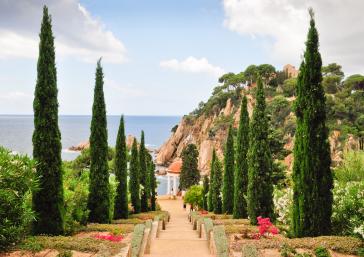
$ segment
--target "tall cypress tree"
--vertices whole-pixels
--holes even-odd
[[[215,214],[221,214],[222,212],[222,179],[223,181],[222,167],[221,163],[216,154],[215,150],[213,150],[213,157],[215,154],[215,158],[213,158],[214,162],[210,165],[214,165],[214,179],[212,185],[212,194],[213,206],[213,210]]]
[[[114,219],[128,219],[128,199],[127,176],[127,155],[126,142],[124,122],[124,118],[125,117],[121,116],[117,138],[116,142],[115,153],[115,172],[116,180],[118,181],[118,185],[116,191],[114,213]]]
[[[210,188],[209,183],[209,179],[207,175],[204,176],[203,185],[203,208],[204,210],[208,210],[208,198],[209,186]]]
[[[234,186],[234,207],[233,218],[247,218],[247,203],[246,199],[248,183],[248,167],[247,154],[249,147],[249,116],[247,108],[247,99],[245,95],[242,100],[240,117],[238,133],[237,138],[237,145],[236,166],[234,178],[235,179]]]
[[[108,162],[108,151],[107,130],[106,109],[103,88],[103,77],[104,77],[100,59],[97,63],[95,84],[94,93],[94,99],[92,111],[90,142],[90,157],[91,161],[90,168],[90,180],[88,202],[88,207],[90,211],[89,217],[89,221],[100,223],[109,223],[110,221],[109,177]]]
[[[187,189],[193,185],[195,185],[199,184],[200,178],[200,173],[198,169],[198,156],[199,154],[195,144],[188,144],[184,149],[182,153],[182,166],[180,176],[180,185],[181,189]]]
[[[215,164],[214,164],[216,160],[216,154],[215,150],[213,150],[211,162],[210,167],[210,184],[208,196],[208,211],[212,212],[214,210],[213,203],[213,189],[214,177],[215,169],[214,168]]]
[[[304,59],[301,65],[296,90],[295,112],[297,117],[297,126],[295,138],[293,176],[294,183],[292,228],[293,234],[297,237],[326,235],[330,233],[331,227],[331,217],[333,196],[331,190],[333,186],[333,180],[330,165],[331,162],[328,138],[328,130],[325,124],[326,120],[325,105],[325,94],[321,83],[322,79],[321,69],[322,63],[319,51],[319,37],[315,26],[314,13],[310,8],[310,27],[306,43],[306,49],[304,55]]]
[[[41,27],[39,49],[39,54],[37,66],[37,80],[35,89],[33,106],[34,112],[33,152],[33,157],[37,162],[36,171],[39,176],[40,190],[33,193],[33,209],[37,214],[37,218],[33,225],[33,234],[43,234],[58,235],[64,233],[64,200],[62,170],[61,149],[61,136],[58,124],[57,76],[56,73],[55,56],[54,39],[52,31],[51,17],[48,13],[48,9],[44,5],[43,12],[43,17]]]
[[[131,203],[133,207],[134,213],[140,213],[141,209],[140,190],[140,168],[139,163],[138,148],[136,139],[134,139],[131,152],[131,156],[129,172],[129,189],[131,196]]]
[[[228,214],[232,214],[233,213],[234,205],[234,146],[232,126],[230,125],[225,149],[224,162],[224,167],[223,190],[223,212]]]
[[[155,175],[155,165],[153,161],[152,157],[149,153],[148,155],[148,170],[149,174],[150,190],[150,200],[151,204],[150,205],[150,209],[151,211],[155,211],[156,209],[156,193],[157,183]]]
[[[263,84],[260,78],[258,78],[256,98],[256,103],[250,125],[250,141],[248,155],[248,190],[247,194],[248,198],[248,212],[251,224],[257,224],[257,216],[268,217],[274,220],[273,201],[272,163],[271,153],[269,148],[268,131],[269,127],[268,123],[268,119],[266,111],[266,105]]]
[[[150,192],[149,173],[147,167],[147,162],[146,157],[148,153],[147,152],[145,146],[145,140],[144,131],[142,131],[141,134],[141,141],[139,150],[139,154],[140,180],[140,184],[142,185],[141,198],[141,211],[143,212],[147,212],[149,208],[148,206],[148,202],[150,198]]]

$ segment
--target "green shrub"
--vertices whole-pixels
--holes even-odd
[[[328,250],[324,247],[319,247],[315,249],[315,256],[318,257],[331,257],[331,255]]]
[[[143,224],[139,224],[135,226],[132,237],[131,246],[131,257],[137,257],[139,254],[140,249],[144,234],[145,225]]]
[[[361,257],[364,257],[364,248],[359,248],[357,251],[357,255]]]
[[[191,204],[192,206],[196,206],[202,208],[203,200],[203,190],[202,186],[198,185],[194,185],[190,187],[186,193],[184,199],[185,202]]]
[[[72,257],[73,255],[72,251],[68,250],[66,250],[61,252],[56,256],[59,257]]]
[[[242,248],[242,257],[258,257],[259,255],[258,256],[258,251],[256,247],[253,245],[251,245],[247,244],[249,245],[244,245]],[[283,257],[287,257],[289,256],[285,256]]]
[[[337,181],[340,182],[345,183],[353,181],[358,181],[356,182],[364,181],[364,152],[354,151],[350,151],[344,155],[344,158],[341,164],[334,171],[334,175]]]
[[[282,86],[282,88],[284,96],[289,97],[294,96],[295,94],[296,86],[297,82],[297,78],[291,78],[286,80],[285,80]]]
[[[213,226],[214,243],[215,241],[216,249],[217,253],[216,254],[217,257],[228,257],[229,255],[229,246],[225,231],[224,226],[215,226],[214,228]]]
[[[206,235],[208,240],[210,239],[210,233],[213,229],[213,223],[211,219],[212,218],[204,218],[203,223],[204,221],[204,226]]]
[[[35,215],[31,208],[31,191],[38,189],[38,181],[34,168],[36,163],[26,156],[14,155],[4,148],[0,147],[0,228],[0,251],[5,249],[12,244],[17,242],[23,238],[29,231],[30,226],[35,217]]]

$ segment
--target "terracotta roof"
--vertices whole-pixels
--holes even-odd
[[[167,168],[167,172],[172,173],[180,174],[179,173],[181,172],[182,162],[181,160],[177,160],[179,161],[175,161]]]

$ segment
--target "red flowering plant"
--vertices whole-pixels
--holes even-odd
[[[279,233],[279,229],[276,227],[271,223],[270,218],[263,218],[260,216],[258,217],[257,217],[259,232],[259,233],[253,235],[254,240],[255,239],[259,239],[262,237],[267,237],[275,235]]]
[[[98,239],[111,241],[112,242],[120,242],[123,238],[120,234],[120,236],[110,234],[106,235],[102,234],[96,234],[94,237]]]
[[[200,214],[203,215],[208,214],[208,211],[202,209],[201,211],[200,209]]]

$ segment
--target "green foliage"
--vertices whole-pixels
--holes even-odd
[[[38,177],[35,171],[35,162],[25,156],[13,155],[7,150],[1,147],[0,148],[0,230],[0,252],[23,238],[29,231],[30,224],[35,220],[35,214],[31,208],[31,192],[38,190]]]
[[[91,125],[90,144],[90,157],[91,161],[90,166],[90,179],[88,203],[88,207],[90,211],[89,217],[89,221],[100,223],[110,223],[110,200],[109,196],[110,192],[109,185],[108,150],[107,131],[106,109],[103,88],[103,77],[104,77],[100,59],[97,63],[95,83]]]
[[[178,124],[176,124],[173,128],[172,126],[171,132],[174,133],[176,132],[178,128]]]
[[[331,63],[326,66],[323,66],[322,69],[322,73],[324,77],[331,76],[337,76],[341,78],[345,77],[344,76],[344,72],[342,70],[342,66],[335,63]]]
[[[73,234],[77,229],[81,225],[86,225],[88,219],[89,213],[87,206],[87,202],[89,191],[89,170],[84,170],[79,172],[70,168],[66,165],[64,165],[64,185],[65,207],[65,234]]]
[[[290,104],[287,99],[283,96],[281,95],[277,95],[279,96],[274,97],[272,101],[269,103],[268,108],[268,112],[272,126],[276,129],[284,126],[284,124],[285,120],[290,113],[291,112],[291,108]]]
[[[311,17],[304,58],[300,68],[297,85],[297,98],[295,104],[295,111],[297,118],[297,128],[295,136],[294,155],[293,178],[294,184],[292,230],[295,237],[326,235],[330,233],[331,229],[332,197],[332,193],[333,181],[330,166],[331,162],[330,151],[328,140],[328,130],[326,126],[325,96],[323,88],[321,84],[322,78],[321,69],[322,63],[320,54],[318,50],[319,40],[316,28],[312,8],[310,11]]]
[[[335,234],[340,235],[356,236],[360,238],[364,239],[364,180],[356,181],[344,183],[335,183],[333,191],[334,198],[333,205],[332,221],[333,231]]]
[[[359,74],[355,74],[346,78],[346,79],[343,83],[344,88],[349,91],[354,90],[363,90],[364,88],[364,76]]]
[[[247,154],[249,146],[249,115],[247,109],[247,99],[244,95],[241,105],[241,109],[239,122],[239,126],[237,138],[236,164],[236,166],[234,177],[234,203],[233,218],[247,218],[247,204],[246,199],[248,183],[248,165]]]
[[[357,251],[357,255],[360,257],[364,257],[364,248],[359,248]]]
[[[208,176],[204,176],[203,183],[203,208],[204,210],[208,210],[208,200],[209,184],[209,180]]]
[[[200,179],[200,173],[198,169],[198,156],[199,154],[195,144],[190,144],[186,146],[182,152],[182,166],[180,176],[180,188],[184,190],[189,188],[193,185],[197,185],[199,183]]]
[[[364,181],[364,152],[360,151],[350,151],[344,154],[344,158],[340,165],[334,170],[334,176],[337,181],[341,183],[345,183],[355,181],[359,182]]]
[[[205,233],[209,241],[210,237],[210,233],[213,229],[213,222],[211,218],[204,218],[203,221],[204,225]]]
[[[147,164],[147,160],[146,160],[148,153],[145,147],[145,140],[144,131],[142,131],[141,134],[141,140],[139,152],[139,159],[140,171],[139,169],[140,175],[139,173],[140,181],[140,185],[142,186],[141,195],[141,211],[144,212],[148,211],[149,207],[148,204],[150,197],[150,187],[149,174]]]
[[[257,248],[253,245],[245,244],[244,246],[243,244],[242,251],[242,257],[257,257],[259,256]],[[281,255],[284,257],[288,257],[289,256],[285,256]]]
[[[295,95],[296,93],[297,78],[290,78],[285,80],[282,86],[283,94],[286,97],[290,97]]]
[[[340,77],[336,75],[330,75],[332,76],[327,76],[323,78],[322,84],[324,89],[326,93],[330,94],[334,94],[338,91],[341,81],[341,77]]]
[[[85,148],[87,149],[82,150],[80,155],[77,156],[76,159],[71,162],[72,164],[72,168],[76,170],[90,169],[91,159],[91,157],[90,148]],[[114,160],[113,159],[115,155],[113,148],[109,147],[108,148],[108,161]]]
[[[73,255],[72,251],[68,250],[63,250],[65,251],[61,251],[57,256],[58,257],[72,257]]]
[[[155,174],[155,165],[153,161],[152,157],[149,153],[147,157],[147,165],[149,173],[150,189],[151,195],[150,193],[151,211],[156,211],[156,196],[157,182]]]
[[[133,208],[134,213],[139,213],[141,210],[140,189],[140,174],[139,157],[138,148],[136,139],[134,139],[131,152],[131,158],[129,170],[129,189],[131,197],[131,204]]]
[[[222,183],[223,177],[222,166],[220,161],[216,155],[216,153],[214,149],[213,151],[213,155],[212,160],[214,160],[211,164],[214,170],[214,174],[212,186],[212,192],[213,210],[215,214],[221,214],[222,212]]]
[[[251,224],[257,224],[257,216],[268,217],[274,220],[273,203],[272,163],[272,159],[269,147],[268,132],[269,127],[268,124],[268,118],[266,112],[266,106],[263,86],[261,80],[258,80],[256,99],[256,103],[250,125],[250,145],[248,153],[248,188],[247,192],[248,206],[248,212]]]
[[[63,211],[64,202],[62,172],[61,145],[61,136],[58,124],[57,76],[56,73],[54,39],[52,31],[51,17],[48,13],[48,8],[44,5],[43,12],[43,17],[41,27],[39,49],[39,54],[37,66],[37,80],[35,89],[33,105],[34,113],[33,152],[33,156],[37,163],[36,169],[39,177],[40,190],[33,192],[33,210],[37,213],[37,218],[33,224],[33,234],[49,234],[56,235],[63,234],[64,230],[64,222]]]
[[[214,226],[213,228],[213,232],[216,249],[216,256],[219,257],[228,257],[229,255],[229,245],[228,240],[226,236],[224,226]]]
[[[319,247],[315,249],[315,256],[318,257],[331,257],[331,255],[328,250],[324,247]]]
[[[223,190],[223,212],[228,214],[232,214],[233,213],[234,205],[234,169],[235,165],[234,160],[234,144],[232,126],[229,127],[229,128],[226,145],[225,149],[224,162],[224,167]]]
[[[192,206],[196,206],[200,208],[203,208],[203,187],[199,185],[192,185],[188,190],[185,195],[184,200],[187,203],[191,204]]]
[[[210,169],[210,182],[208,196],[208,210],[209,212],[213,212],[214,208],[214,203],[213,198],[214,192],[214,181],[215,167],[214,169],[215,164],[214,164],[216,160],[216,154],[215,150],[213,150],[212,159],[211,158]]]
[[[128,200],[127,171],[127,152],[125,132],[124,122],[124,118],[122,115],[120,122],[116,143],[115,152],[115,161],[114,159],[115,165],[114,170],[116,178],[118,182],[116,193],[114,209],[114,219],[128,219]]]

